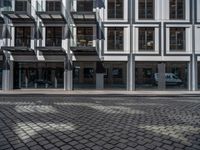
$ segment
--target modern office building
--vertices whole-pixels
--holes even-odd
[[[0,85],[2,90],[6,90],[30,88],[58,88],[66,90],[87,89],[109,89],[113,90],[118,89],[131,90],[198,90],[200,87],[200,0],[0,0]]]

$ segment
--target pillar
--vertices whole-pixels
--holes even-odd
[[[3,64],[2,79],[2,90],[7,91],[12,90],[13,88],[13,63],[14,62],[10,61],[10,56],[9,58],[7,53],[8,52],[6,52],[3,57]]]
[[[73,70],[72,63],[68,57],[65,57],[64,62],[64,90],[65,90],[69,91],[73,89]]]
[[[129,55],[127,67],[127,90],[130,91],[134,91],[135,89],[135,65],[134,56],[133,55]]]
[[[98,90],[104,89],[104,79],[105,69],[102,62],[96,62],[96,89],[100,89]]]

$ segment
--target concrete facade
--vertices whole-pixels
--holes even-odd
[[[24,19],[15,9],[15,2],[18,0],[10,0],[11,5],[6,5],[2,0],[0,15],[3,19],[0,25],[0,48],[2,52],[0,60],[2,63],[2,90],[11,90],[16,88],[16,84],[20,85],[27,79],[26,85],[31,88],[39,86],[31,86],[39,83],[29,81],[34,71],[27,73],[29,66],[23,71],[24,68],[21,68],[22,75],[16,75],[21,73],[16,69],[20,67],[15,63],[42,63],[46,64],[46,70],[50,69],[49,73],[55,78],[55,83],[44,83],[46,88],[52,86],[53,88],[60,78],[64,79],[61,87],[65,90],[74,90],[74,82],[79,83],[81,80],[84,84],[77,88],[84,88],[105,89],[107,83],[109,89],[121,88],[126,89],[131,91],[139,89],[152,89],[151,87],[156,87],[155,90],[166,90],[166,84],[159,80],[155,85],[152,81],[156,73],[165,81],[165,73],[172,73],[178,76],[185,83],[179,88],[177,85],[176,89],[180,89],[185,88],[194,91],[198,90],[198,85],[200,78],[198,73],[200,69],[199,60],[200,62],[200,42],[198,42],[200,38],[200,0],[183,0],[184,6],[184,19],[170,19],[170,0],[153,0],[153,5],[154,15],[153,19],[139,19],[139,0],[122,0],[123,9],[122,11],[123,17],[119,19],[115,18],[110,19],[108,15],[109,7],[109,0],[90,0],[94,3],[92,11],[83,12],[77,9],[81,0],[61,0],[61,5],[59,13],[55,14],[47,10],[47,0],[31,0],[30,7],[30,13]],[[183,28],[185,33],[184,38],[185,47],[184,51],[170,51],[170,28]],[[149,51],[141,51],[139,47],[140,28],[153,28],[154,32],[153,37],[153,50]],[[16,47],[15,32],[16,27],[31,27],[30,47]],[[109,28],[122,28],[122,35],[123,39],[121,40],[123,47],[121,50],[109,50],[109,37],[110,35]],[[61,45],[57,47],[53,46],[47,47],[47,27],[61,27],[62,34]],[[92,32],[92,40],[87,41],[89,45],[79,47],[80,42],[78,34],[80,28],[88,28],[85,34]],[[48,67],[48,63],[60,63],[63,68],[63,75],[59,76],[54,75],[50,68],[56,69],[55,74],[59,74],[55,67]],[[138,66],[141,72],[138,76],[148,81],[140,85],[135,85],[138,82],[137,71]],[[83,20],[75,18],[75,14],[79,17],[89,13],[94,19]],[[39,80],[44,80],[42,75],[37,75],[44,72],[42,66],[40,70],[35,71]],[[31,50],[34,54],[26,54],[23,52],[17,53],[21,49]],[[105,69],[97,67],[97,62],[101,62]],[[91,51],[93,52],[91,48],[95,49],[96,54],[92,56]],[[76,81],[74,68],[77,68],[77,79]],[[81,64],[74,67],[77,61]],[[146,63],[151,65],[148,67],[144,67]],[[48,71],[44,74],[48,77]],[[9,11],[14,14],[9,15]],[[174,89],[174,85],[169,87]],[[81,68],[84,63],[86,66]],[[82,41],[84,45],[86,41]],[[86,39],[90,37],[85,36]],[[61,52],[62,50],[62,54],[57,54]],[[85,49],[86,53],[83,53]]]

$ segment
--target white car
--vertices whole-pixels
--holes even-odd
[[[183,83],[184,82],[173,73],[165,73],[165,77],[166,85],[172,85],[170,86],[177,85],[182,85]],[[154,76],[155,83],[158,84],[158,77],[159,79],[158,73],[155,73]]]

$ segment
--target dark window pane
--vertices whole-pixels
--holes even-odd
[[[108,0],[108,12],[107,10],[108,14],[108,18],[111,19],[123,19],[123,0]]]
[[[77,3],[77,11],[82,11],[80,12],[89,11],[93,11],[93,0],[78,0]]]
[[[170,0],[170,19],[184,19],[185,17],[185,0]]]
[[[59,1],[46,1],[46,11],[61,11],[61,2]]]
[[[27,1],[16,1],[15,4],[15,11],[27,11]]]
[[[185,28],[170,28],[170,50],[173,51],[184,51],[185,49]]]
[[[155,44],[154,35],[155,33],[154,28],[148,27],[150,28],[139,28],[139,50],[144,51],[144,50],[147,51],[153,51],[154,49],[154,44],[155,46],[154,42]]]
[[[24,46],[26,47],[30,47],[31,33],[31,28],[29,27],[16,27],[15,30],[15,46],[24,47]]]
[[[62,40],[62,27],[47,27],[46,30],[46,46],[61,46]]]
[[[119,27],[111,27],[109,28],[108,29],[108,41],[107,46],[108,44],[108,50],[123,50],[123,28]]]
[[[154,17],[154,0],[139,0],[139,13],[138,11],[139,15],[139,19],[153,19]]]

